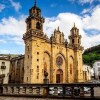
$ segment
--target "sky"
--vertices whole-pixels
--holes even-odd
[[[84,49],[100,44],[100,0],[37,0],[37,5],[42,11],[42,15],[45,19],[44,28],[44,34],[46,34],[50,37],[53,33],[55,28],[60,27],[60,31],[63,32],[64,32],[65,38],[66,40],[67,38],[69,42],[68,36],[70,35],[70,31],[74,24],[74,22],[76,26],[79,30],[81,36],[82,34],[82,43],[81,43],[84,48]],[[23,39],[22,40],[23,35],[26,31],[26,25],[25,20],[28,16],[29,14],[29,10],[33,5],[34,7],[34,0],[0,0],[0,54],[24,54],[25,50],[24,50],[25,45]]]

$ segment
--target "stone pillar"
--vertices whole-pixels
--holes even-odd
[[[84,97],[84,87],[80,87],[80,96],[83,97]]]
[[[94,97],[94,87],[91,87],[91,97]]]

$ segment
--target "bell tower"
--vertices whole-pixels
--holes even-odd
[[[36,0],[35,0],[34,5],[29,11],[29,15],[27,19],[26,18],[27,29],[26,27],[26,32],[29,33],[29,31],[33,31],[35,35],[36,32],[38,36],[38,34],[43,34],[43,27],[44,19],[41,15],[41,10],[38,6],[37,8]]]
[[[74,25],[74,26],[70,31],[70,36],[69,37],[70,41],[69,45],[75,48],[79,48],[81,44],[81,35],[79,35],[79,29],[75,26],[75,22]]]
[[[23,39],[25,43],[25,55],[24,68],[25,72],[24,73],[24,83],[33,83],[33,81],[38,83],[41,81],[37,78],[42,74],[39,74],[42,69],[40,71],[39,68],[39,57],[43,57],[38,55],[42,54],[40,52],[42,51],[40,51],[41,49],[40,48],[41,44],[40,46],[41,42],[43,42],[45,40],[45,36],[43,32],[43,27],[44,19],[41,15],[41,9],[38,7],[37,6],[36,0],[35,0],[34,5],[29,11],[29,15],[27,19],[26,17],[26,32],[23,36]],[[35,71],[38,70],[37,72]]]
[[[82,65],[83,67],[82,62],[82,55],[83,47],[81,45],[81,35],[79,35],[79,29],[75,26],[75,22],[74,25],[72,29],[70,30],[70,34],[69,38],[70,40],[69,47],[71,47],[74,51],[74,72],[75,70],[74,77],[74,82],[82,82],[83,80],[83,70],[82,72],[83,68]]]

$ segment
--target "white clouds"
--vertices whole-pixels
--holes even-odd
[[[3,34],[7,35],[11,35],[20,36],[22,37],[22,35],[25,31],[26,26],[25,25],[25,20],[26,16],[22,16],[18,19],[13,18],[15,17],[10,17],[7,19],[8,18],[3,18],[0,23],[0,34],[5,35]]]
[[[2,39],[0,39],[0,43],[7,43],[6,40]]]
[[[26,16],[22,16],[18,19],[13,18],[15,17],[10,17],[7,19],[8,18],[3,18],[0,23],[0,35],[4,35],[13,36],[17,38],[9,39],[14,41],[12,42],[15,42],[17,44],[23,44],[22,39],[22,37],[25,32],[26,27],[25,20]]]
[[[5,5],[4,4],[0,4],[0,11],[1,13],[4,8],[5,10]]]
[[[99,30],[100,32],[100,5],[99,5],[97,6],[93,9],[92,15],[91,13],[90,17],[89,15],[85,16],[85,18],[83,18],[84,26],[85,29],[92,29]]]
[[[0,49],[0,54],[9,54],[12,53],[8,50]]]
[[[75,22],[77,27],[79,28],[80,32],[80,33],[82,36],[82,45],[86,48],[99,44],[100,44],[100,19],[99,21],[100,17],[99,19],[100,13],[100,6],[98,6],[94,8],[93,11],[92,13],[91,11],[91,15],[87,15],[81,16],[71,13],[60,13],[57,17],[47,18],[46,17],[46,21],[44,25],[44,29],[45,33],[49,34],[49,36],[53,33],[54,29],[58,27],[59,26],[60,26],[60,30],[64,32],[65,36],[66,39],[70,33],[70,29],[73,27],[73,23]],[[93,31],[95,28],[95,31],[93,32],[98,32],[98,34],[94,33],[94,34],[90,35],[92,29]],[[88,33],[85,31],[83,30],[87,30],[88,32]]]
[[[12,6],[12,8],[13,6],[15,10],[18,11],[20,11],[18,10],[22,7],[21,6],[19,2],[14,2],[13,0],[9,0]]]
[[[83,14],[92,13],[94,6],[89,7],[91,8],[83,9],[84,10],[80,13]]]
[[[9,40],[13,41],[18,45],[24,45],[24,40],[23,42],[22,37],[15,37]]]
[[[100,2],[100,0],[68,0],[73,3],[76,2],[77,2],[83,5],[84,4],[88,4],[86,3],[91,4],[94,2]]]
[[[22,54],[24,54],[24,52],[18,50],[17,48],[17,50],[13,49],[12,50],[10,49],[0,49],[0,54],[19,54],[19,51],[21,55]]]
[[[100,22],[99,18],[100,14],[99,11],[100,13],[100,5],[97,6],[93,9],[91,10],[91,14],[89,15],[80,16],[72,13],[60,13],[58,16],[54,17],[46,18],[45,21],[44,27],[44,31],[50,37],[51,34],[53,34],[54,29],[58,27],[59,26],[61,31],[64,32],[65,36],[65,38],[68,38],[69,33],[70,35],[70,30],[73,26],[74,22],[75,22],[77,27],[79,28],[80,32],[80,33],[82,36],[82,45],[86,48],[99,44],[100,44]],[[24,44],[22,38],[23,34],[25,33],[26,27],[25,20],[26,16],[22,16],[18,19],[14,18],[15,17],[4,18],[1,20],[0,25],[0,35],[6,35],[11,36],[14,38],[9,38],[10,41],[15,43],[19,45],[20,44]],[[91,34],[91,30],[95,30],[93,35],[89,35],[90,32]],[[5,41],[1,40],[1,44],[2,43]],[[85,31],[83,30],[87,30],[88,32],[88,33]],[[98,34],[95,33],[98,31]]]
[[[77,14],[69,13],[61,13],[56,17],[50,18],[46,18],[46,21],[44,25],[44,29],[45,33],[49,34],[49,37],[51,33],[52,34],[55,28],[57,28],[59,26],[61,31],[64,32],[65,38],[68,38],[69,34],[70,36],[70,31],[74,24],[75,21],[76,25],[80,30],[80,34],[81,34],[83,38],[82,37],[83,41],[82,39],[82,43],[85,47],[84,40],[86,36],[84,30],[83,32],[83,27],[82,20],[81,16],[75,15]]]
[[[58,5],[56,4],[51,4],[50,7],[56,7]]]
[[[71,13],[61,13],[56,17],[50,18],[46,18],[46,21],[44,25],[44,31],[49,34],[49,37],[52,32],[53,34],[54,29],[58,27],[59,26],[62,32],[63,31],[64,32],[66,37],[69,35],[69,32],[72,27],[74,24],[75,21],[78,27],[82,27],[80,23],[81,23],[81,19],[80,21],[81,17]]]
[[[94,2],[96,0],[79,0],[79,2],[83,4],[87,3],[91,3],[90,4]]]
[[[84,15],[83,17],[72,13],[60,13],[58,16],[54,17],[46,18],[45,21],[44,28],[44,32],[50,37],[51,34],[53,34],[54,29],[58,27],[59,26],[61,31],[64,32],[65,36],[65,38],[68,38],[69,33],[70,35],[70,30],[73,26],[74,22],[75,22],[77,27],[79,28],[80,32],[80,33],[82,36],[82,45],[86,48],[88,48],[89,47],[100,43],[100,33],[99,35],[100,31],[100,22],[99,18],[100,14],[99,11],[100,13],[100,6],[98,6],[94,8],[92,13],[90,14],[92,15]],[[19,44],[23,45],[24,44],[22,38],[23,34],[25,33],[26,27],[25,20],[26,16],[22,16],[18,19],[14,18],[15,17],[10,17],[7,19],[8,18],[3,18],[0,23],[0,35],[6,35],[11,36],[14,38],[9,38],[10,41],[15,43],[19,45]],[[91,33],[91,30],[94,30],[95,28],[94,34],[90,35],[88,34]],[[88,32],[88,33],[84,31],[85,30],[89,31]],[[98,31],[98,34],[95,33]]]

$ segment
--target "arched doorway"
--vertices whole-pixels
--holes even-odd
[[[63,71],[60,69],[58,69],[56,73],[56,83],[63,83]]]

